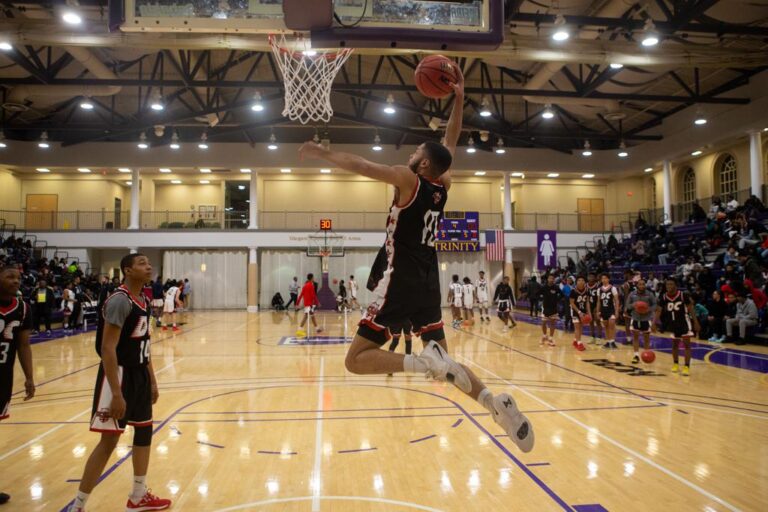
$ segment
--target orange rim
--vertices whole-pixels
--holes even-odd
[[[348,54],[352,52],[352,48],[342,48],[341,50],[332,52],[317,52],[317,55],[309,56],[300,51],[292,51],[279,45],[278,44],[274,35],[269,35],[269,43],[272,48],[277,50],[283,54],[289,54],[293,59],[297,60],[301,58],[323,58],[327,60],[335,60],[340,55]]]

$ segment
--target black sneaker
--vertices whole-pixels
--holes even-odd
[[[8,502],[10,500],[10,496],[8,494],[0,492],[0,504],[4,504]]]
[[[607,341],[607,342],[604,343],[603,348],[608,349],[612,348],[611,345],[611,343]]]
[[[640,360],[638,355],[634,355],[633,359],[632,360],[632,364],[638,364]]]

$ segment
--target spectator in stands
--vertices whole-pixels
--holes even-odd
[[[632,246],[633,255],[632,257],[632,261],[644,262],[645,260],[646,252],[645,241],[639,238]]]
[[[701,287],[707,297],[715,290],[716,286],[715,276],[712,273],[710,267],[706,266],[703,266],[697,277],[697,282]]]
[[[714,196],[709,210],[708,217],[714,221],[717,217],[719,212],[723,212],[724,210],[721,200],[719,196]]]
[[[744,345],[746,342],[746,328],[756,325],[758,320],[758,310],[753,300],[747,296],[746,290],[742,290],[738,293],[735,317],[725,318],[727,341],[734,342],[738,345]],[[738,327],[738,338],[734,334],[734,327]]]
[[[745,279],[743,284],[745,289],[755,303],[758,311],[762,311],[768,303],[768,297],[763,290],[754,286],[753,282],[749,279]]]
[[[694,201],[692,205],[692,211],[689,217],[689,223],[703,222],[707,220],[707,213],[701,206],[698,201]]]
[[[707,305],[708,315],[706,324],[708,331],[711,335],[709,339],[710,342],[716,342],[720,343],[725,341],[725,318],[727,311],[727,305],[720,291],[716,290],[711,294],[711,298]]]
[[[728,196],[728,201],[726,204],[725,211],[726,213],[730,213],[735,212],[738,207],[739,207],[739,203],[734,196],[732,194]]]
[[[44,279],[38,281],[37,286],[30,298],[33,308],[33,314],[35,325],[35,333],[41,332],[40,326],[44,323],[46,329],[45,334],[51,336],[51,322],[52,312],[55,306],[55,299],[53,291]]]
[[[766,211],[766,209],[763,203],[757,196],[753,194],[745,201],[744,206],[745,210],[749,216],[757,215]]]
[[[535,276],[531,276],[527,286],[527,294],[529,302],[530,315],[533,317],[537,315],[539,311],[539,301],[538,297],[539,297],[540,286]]]
[[[729,263],[738,264],[739,260],[739,256],[735,246],[733,245],[729,245],[727,250],[723,258],[723,264],[728,265]]]
[[[758,262],[752,251],[747,252],[743,252],[739,257],[744,273],[744,279],[749,279],[757,287],[761,288],[765,285],[763,278],[761,265]]]

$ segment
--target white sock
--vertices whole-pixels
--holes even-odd
[[[74,508],[75,507],[79,507],[83,508],[85,506],[86,502],[89,497],[89,494],[84,492],[78,491],[75,499],[73,503]]]
[[[639,357],[639,351],[635,351],[634,354],[636,357]]]
[[[145,494],[147,489],[145,481],[146,481],[146,476],[138,476],[134,475],[133,480],[133,489],[130,498],[134,503],[138,502]]]
[[[409,373],[426,373],[428,369],[426,363],[413,354],[405,355],[403,363],[404,372]]]
[[[477,401],[490,412],[492,413],[494,412],[492,402],[493,398],[493,394],[488,388],[484,388],[478,395]]]

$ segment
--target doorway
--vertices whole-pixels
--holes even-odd
[[[58,195],[54,194],[27,194],[26,199],[26,222],[25,226],[27,230],[53,230],[56,226],[56,215],[58,207]]]
[[[604,229],[604,199],[581,198],[577,198],[577,209],[579,217],[579,230],[583,232],[602,232]]]

